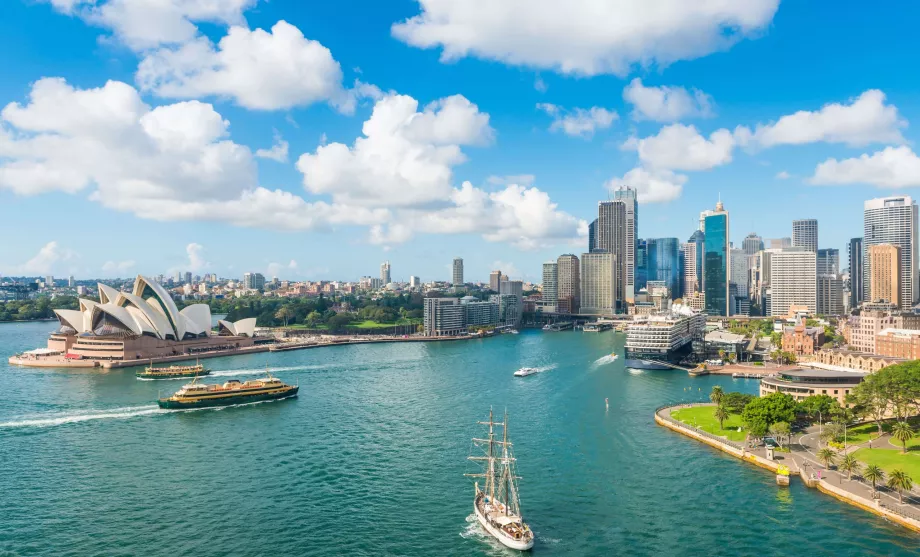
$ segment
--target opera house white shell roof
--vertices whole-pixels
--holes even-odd
[[[82,336],[139,336],[146,335],[165,340],[183,340],[208,336],[211,329],[211,313],[208,304],[192,304],[179,311],[170,294],[159,284],[138,274],[132,293],[118,291],[104,284],[98,284],[100,302],[80,298],[80,310],[54,310],[63,328],[69,329]],[[251,318],[234,322],[220,321],[220,334],[253,337],[256,319]]]

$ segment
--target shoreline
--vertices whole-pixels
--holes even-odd
[[[826,478],[809,477],[802,472],[792,453],[780,453],[788,456],[780,462],[772,461],[747,451],[743,444],[730,441],[680,422],[670,417],[670,411],[693,406],[713,406],[709,404],[697,404],[666,405],[655,410],[654,420],[657,424],[673,431],[701,442],[711,447],[731,455],[741,460],[776,473],[780,465],[788,459],[793,465],[788,467],[790,476],[798,476],[807,487],[816,489],[841,501],[862,509],[920,534],[920,521],[903,515],[880,504],[880,500],[872,501],[834,485]],[[661,414],[667,412],[667,417]]]
[[[114,360],[110,361],[66,359],[62,356],[25,358],[15,355],[8,358],[8,364],[20,367],[73,369],[114,369],[168,363],[269,352],[282,352],[335,346],[408,342],[441,342],[483,339],[496,335],[485,335],[481,336],[465,335],[450,337],[424,337],[358,338],[350,336],[325,342],[316,342],[288,343],[280,342],[226,350],[131,360]]]

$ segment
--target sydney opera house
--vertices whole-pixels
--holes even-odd
[[[52,365],[55,360],[70,365],[97,365],[117,362],[123,365],[130,361],[202,356],[220,352],[230,352],[254,346],[255,317],[234,322],[218,321],[218,332],[213,334],[211,313],[208,304],[192,304],[179,311],[171,296],[160,284],[138,275],[131,293],[118,291],[104,284],[98,284],[99,302],[86,299],[79,299],[79,310],[54,310],[60,323],[60,329],[50,335],[47,348],[30,351],[18,357],[17,363],[24,365]]]

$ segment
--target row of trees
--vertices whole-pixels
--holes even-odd
[[[906,444],[915,434],[907,419],[920,413],[920,361],[915,360],[889,366],[867,376],[851,392],[847,399],[856,416],[876,422],[879,436],[883,433],[883,422],[893,416],[895,423],[891,425],[893,437],[902,442],[903,449],[906,453]]]
[[[52,318],[54,317],[53,309],[78,309],[79,303],[77,298],[72,296],[55,296],[52,300],[51,296],[41,296],[35,299],[23,300],[14,300],[0,303],[0,322],[9,321],[22,321]]]

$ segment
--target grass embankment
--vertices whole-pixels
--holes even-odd
[[[351,327],[362,329],[388,328],[390,327],[399,326],[416,325],[421,324],[422,320],[420,319],[400,319],[392,323],[383,323],[372,320],[367,320],[360,322],[356,322],[349,325]]]
[[[896,469],[901,469],[910,476],[915,483],[920,483],[920,451],[910,451],[906,454],[902,454],[900,449],[874,449],[862,448],[853,453],[855,458],[865,464],[875,464],[884,470],[887,474]]]
[[[729,414],[729,418],[723,422],[724,429],[720,428],[718,421],[712,416],[715,410],[715,406],[697,406],[681,409],[671,412],[671,417],[681,422],[695,427],[707,432],[727,439],[733,441],[744,441],[746,434],[743,428],[739,433],[738,428],[742,427],[741,416],[737,414]]]

